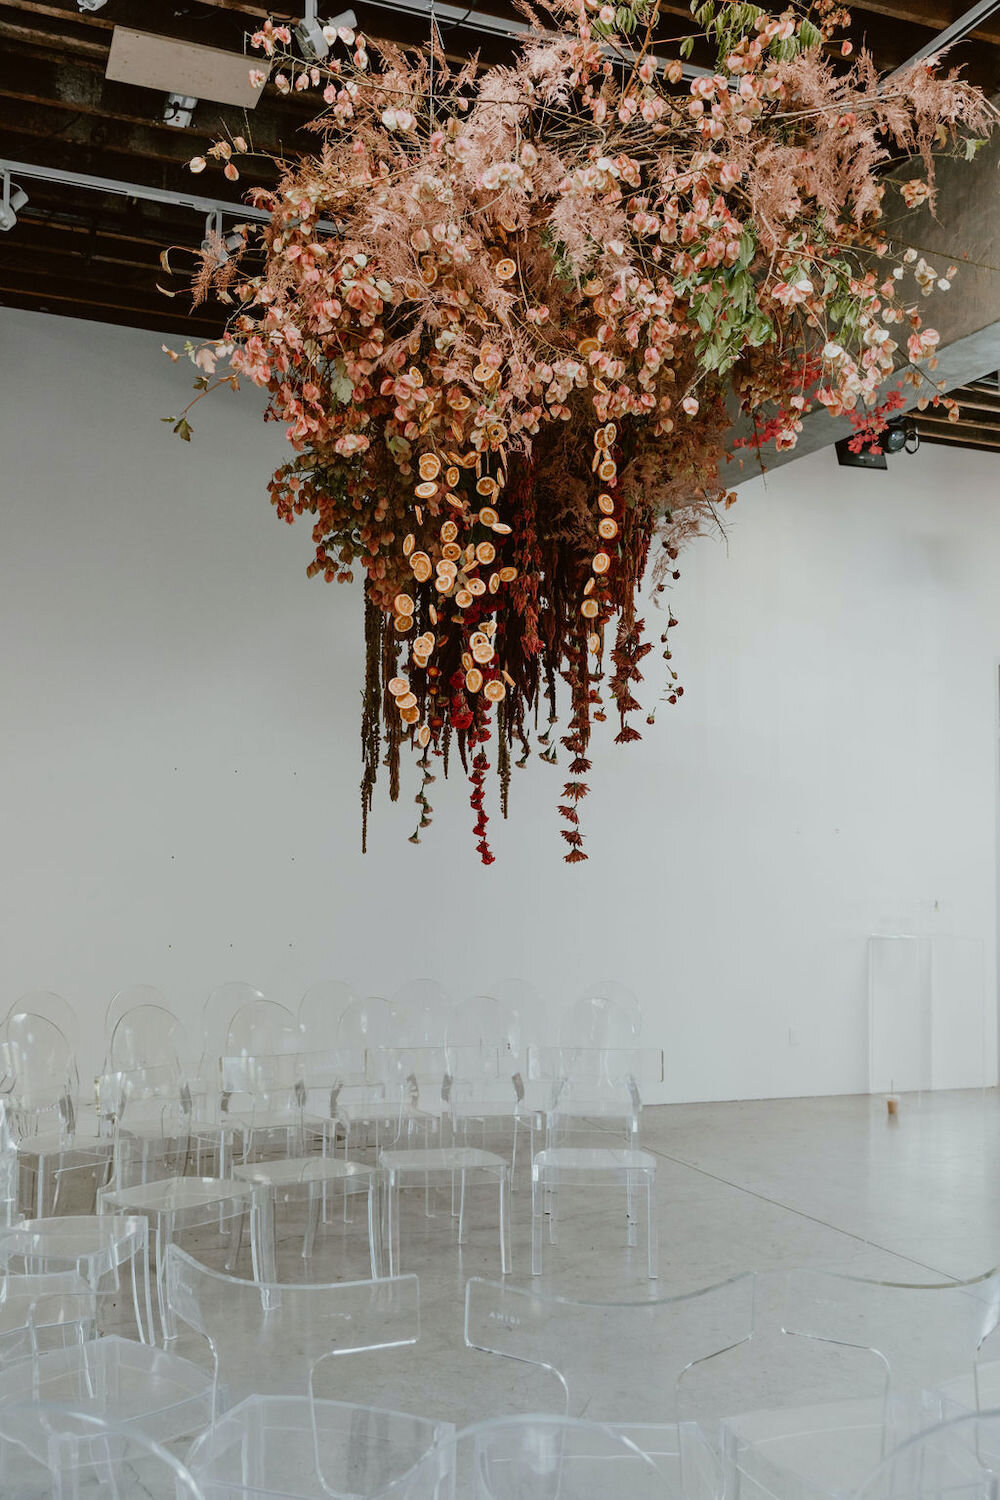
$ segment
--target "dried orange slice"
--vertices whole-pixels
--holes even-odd
[[[581,340],[578,344],[578,352],[586,359],[590,354],[597,351],[600,346],[597,339],[592,337],[588,337]]]
[[[603,551],[596,553],[592,561],[592,567],[595,574],[601,575],[607,572],[611,561],[609,554]]]
[[[394,609],[396,614],[409,616],[413,614],[415,606],[414,601],[411,596],[405,593],[399,593],[394,600]]]
[[[437,478],[441,468],[440,461],[435,454],[427,453],[420,457],[418,464],[421,480],[432,480]]]
[[[445,475],[445,481],[449,488],[454,488],[460,481],[461,473],[458,467],[453,464],[447,468]]]
[[[394,616],[394,627],[398,633],[405,633],[411,629],[413,624],[412,616],[400,615]]]
[[[411,708],[415,705],[417,701],[416,697],[411,691],[397,698],[397,708],[401,711]]]
[[[462,555],[462,549],[456,542],[449,542],[442,548],[442,552],[444,561],[451,564],[455,564]],[[457,572],[457,567],[454,571]]]
[[[587,618],[595,618],[599,612],[599,607],[597,601],[592,598],[586,598],[581,605],[581,613]]]
[[[404,723],[409,724],[416,723],[420,717],[419,709],[415,706],[402,710],[401,717]]]
[[[595,448],[599,450],[606,448],[607,444],[603,427],[597,429],[593,436],[593,443]]]
[[[502,535],[510,535],[512,529],[508,524],[497,521],[492,528],[495,534]]]
[[[467,586],[470,592],[476,597],[480,596],[486,592],[486,586],[482,579],[474,578],[469,580]]]
[[[426,669],[429,660],[428,656],[422,653],[412,652],[412,659],[414,666],[421,669]]]
[[[473,659],[470,651],[462,652],[461,661],[463,668],[467,671],[473,669]]]
[[[432,572],[432,566],[429,556],[423,552],[412,554],[410,561],[411,567],[417,581],[421,583],[428,581]]]
[[[425,632],[424,634],[416,638],[412,644],[412,649],[423,654],[428,655],[433,651],[435,643],[434,635],[430,632]]]
[[[511,258],[504,258],[497,263],[494,269],[497,279],[503,281],[511,279],[516,273],[516,264]]]
[[[420,726],[415,737],[419,746],[426,747],[430,741],[431,733],[429,726],[425,724]]]
[[[589,578],[584,586],[583,592],[585,596],[593,592],[595,585],[595,578]]]
[[[612,422],[608,422],[605,426],[604,430],[605,444],[607,447],[611,447],[617,439],[617,426]]]
[[[600,478],[606,482],[614,479],[617,473],[617,467],[613,459],[607,458],[600,463],[597,471]]]
[[[484,630],[473,631],[470,637],[470,647],[474,649],[477,645],[481,645],[488,642],[489,638]]]
[[[473,602],[474,597],[468,588],[461,588],[455,595],[455,602],[458,607],[462,609],[468,608]]]
[[[592,278],[583,284],[582,290],[587,297],[597,297],[604,289],[603,281],[598,278]]]
[[[481,564],[486,565],[492,563],[496,555],[496,550],[492,543],[483,541],[476,546],[476,558]]]
[[[498,590],[500,586],[500,577],[498,572],[495,572],[490,575],[488,582],[488,589],[491,594],[495,594]]]
[[[466,688],[472,693],[476,693],[482,688],[483,682],[483,674],[475,666],[467,671],[465,681]]]
[[[615,502],[612,496],[603,492],[598,498],[598,505],[600,509],[604,514],[609,515],[613,514],[615,507]]]
[[[441,525],[440,535],[443,543],[450,543],[454,541],[458,534],[458,528],[455,522],[451,520],[447,520]]]
[[[432,604],[428,608],[428,612],[431,623],[436,625],[438,621],[438,613],[436,609]]]
[[[482,507],[478,513],[478,517],[481,524],[487,527],[494,527],[499,519],[496,510],[490,507]]]
[[[451,592],[454,582],[453,578],[443,575],[438,575],[435,580],[434,585],[435,589],[441,594],[446,595]]]
[[[409,682],[404,676],[397,676],[390,680],[388,684],[388,691],[393,697],[398,698],[409,692]]]
[[[473,379],[478,383],[483,384],[493,377],[494,372],[491,367],[479,362],[473,370]]]
[[[518,575],[518,571],[516,567],[510,566],[506,566],[500,569],[499,574],[501,582],[506,583],[514,581]]]
[[[479,665],[483,665],[492,660],[494,653],[494,649],[490,643],[477,645],[473,649],[473,658]]]
[[[484,475],[477,481],[476,488],[477,493],[486,497],[491,497],[495,495],[498,487],[495,479],[488,475]]]
[[[423,499],[429,499],[434,497],[438,492],[438,485],[433,481],[422,481],[415,486],[415,493],[418,498]]]
[[[499,680],[492,680],[485,684],[484,693],[485,697],[491,701],[497,702],[503,699],[506,694],[506,689],[503,682]]]
[[[618,529],[617,523],[611,518],[605,517],[599,522],[598,529],[599,535],[606,540],[611,540],[617,535]]]
[[[460,391],[457,391],[448,396],[448,404],[453,410],[462,411],[468,409],[471,404],[470,398]]]
[[[591,652],[595,653],[599,651],[601,643],[599,633],[593,632],[588,635],[588,647]]]

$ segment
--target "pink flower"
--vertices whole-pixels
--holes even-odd
[[[692,416],[696,415],[699,410],[699,403],[696,397],[692,395],[688,395],[683,400],[681,404],[682,408],[687,415]]]

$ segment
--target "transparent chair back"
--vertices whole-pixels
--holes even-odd
[[[510,1010],[516,1011],[519,1018],[523,1046],[528,1044],[543,1045],[553,1045],[557,1042],[556,1023],[550,1003],[530,981],[515,977],[495,979],[487,988],[486,993]]]
[[[167,1299],[174,1314],[208,1341],[215,1363],[217,1410],[230,1406],[253,1394],[311,1394],[314,1367],[326,1357],[415,1344],[420,1334],[419,1285],[416,1275],[329,1284],[287,1284],[250,1282],[213,1271],[173,1244],[167,1248],[166,1271]]]
[[[114,1424],[57,1404],[38,1403],[0,1407],[0,1469],[4,1495],[11,1500],[78,1500],[87,1494],[115,1500],[128,1500],[141,1495],[146,1500],[207,1500],[188,1469],[166,1449],[129,1426]]]
[[[21,1015],[32,1015],[42,1017],[56,1027],[67,1040],[72,1054],[76,1056],[80,1043],[79,1021],[74,1007],[58,993],[46,990],[35,990],[20,996],[10,1008],[5,1023],[5,1031],[14,1017]]]
[[[314,984],[304,992],[298,1007],[298,1022],[302,1033],[303,1045],[309,1052],[327,1052],[338,1048],[338,1024],[346,1009],[359,998],[353,986],[342,980],[331,980]]]
[[[630,990],[612,979],[591,984],[560,1016],[558,1040],[561,1045],[606,1049],[629,1048],[637,1044],[642,1028],[642,1015],[638,1000]]]
[[[191,1072],[196,1059],[186,1030],[178,1018],[167,1008],[158,1004],[148,1003],[129,1008],[119,1018],[109,1036],[107,1067],[110,1072],[131,1071],[148,1067],[172,1065],[187,1073]]]
[[[217,1077],[218,1060],[224,1053],[227,1035],[235,1015],[242,1007],[266,1000],[265,996],[252,985],[241,981],[229,981],[212,990],[205,1002],[202,1015],[201,1059],[198,1073],[205,1078]]]
[[[63,1139],[71,1140],[76,1130],[76,1110],[79,1082],[75,1056],[69,1040],[55,1023],[44,1016],[30,1011],[15,1010],[8,1016],[4,1049],[11,1117],[19,1136],[23,1137],[37,1134],[44,1130],[56,1130]]]
[[[395,1013],[393,1044],[404,1047],[439,1047],[444,1043],[448,1017],[453,1004],[452,996],[440,982],[427,978],[416,978],[403,985],[390,997]]]
[[[285,1006],[263,999],[250,1001],[236,1012],[227,1031],[221,1063],[224,1109],[231,1113],[248,1108],[260,1124],[266,1117],[276,1122],[279,1116],[301,1114],[305,1103],[305,1089],[302,1077],[302,1038],[297,1019]]]
[[[123,987],[109,1001],[105,1014],[104,1033],[106,1039],[110,1040],[121,1018],[129,1011],[146,1006],[153,1006],[169,1011],[169,1005],[163,992],[155,986],[146,984],[136,984]]]
[[[119,1189],[184,1175],[190,1163],[193,1099],[186,1079],[177,1062],[106,1073],[100,1084],[102,1117],[110,1123],[113,1139],[112,1188]]]
[[[372,996],[350,1002],[338,1021],[336,1043],[339,1048],[375,1051],[379,1048],[393,1045],[395,1040],[394,1031],[395,1014],[392,1004],[383,997]]]

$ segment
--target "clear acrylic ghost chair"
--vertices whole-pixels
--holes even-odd
[[[803,1270],[757,1279],[758,1300],[751,1335],[740,1345],[692,1362],[678,1383],[681,1411],[699,1419],[721,1454],[730,1491],[791,1497],[848,1495],[890,1450],[927,1423],[929,1406],[922,1390],[935,1370],[971,1369],[981,1343],[997,1320],[997,1280],[968,1284],[921,1285],[881,1282],[838,1273]],[[767,1295],[777,1289],[778,1317],[767,1315]],[[754,1410],[746,1410],[748,1390],[767,1398]]]
[[[128,1187],[102,1190],[98,1198],[99,1214],[131,1218],[143,1217],[150,1223],[159,1320],[164,1340],[176,1337],[176,1327],[165,1292],[167,1250],[183,1233],[213,1226],[223,1233],[228,1223],[227,1271],[233,1269],[238,1259],[247,1219],[253,1220],[257,1213],[257,1194],[253,1184],[218,1178],[173,1176]],[[254,1276],[259,1275],[256,1253],[257,1238],[251,1221],[251,1259]]]
[[[429,1194],[431,1185],[438,1180],[450,1189],[454,1205],[457,1196],[457,1237],[459,1246],[465,1243],[467,1235],[466,1199],[469,1179],[484,1178],[498,1191],[497,1227],[499,1235],[501,1273],[507,1274],[511,1267],[510,1230],[510,1185],[509,1166],[504,1158],[490,1152],[463,1146],[440,1147],[382,1150],[379,1160],[386,1175],[386,1234],[390,1274],[398,1273],[400,1266],[400,1229],[401,1213],[400,1190],[406,1178],[412,1175],[423,1181],[425,1193],[425,1213],[429,1214]]]
[[[81,1500],[88,1495],[106,1500],[207,1500],[187,1468],[166,1449],[131,1427],[118,1425],[58,1404],[31,1403],[0,1408],[0,1489],[7,1500]]]
[[[105,1075],[99,1085],[102,1116],[111,1134],[113,1153],[110,1186],[120,1188],[173,1176],[185,1176],[192,1159],[192,1100],[186,1078],[176,1062],[146,1065]]]
[[[7,1116],[17,1142],[20,1201],[38,1216],[62,1211],[71,1204],[86,1211],[93,1206],[94,1194],[106,1175],[111,1145],[97,1138],[97,1115],[81,1112],[80,1089],[75,1054],[70,1040],[50,1016],[26,1008],[37,999],[32,995],[15,1004],[7,1018],[2,1054]],[[36,1003],[58,1014],[57,996],[42,996]]]
[[[692,1293],[651,1299],[591,1301],[473,1278],[466,1284],[465,1345],[527,1371],[543,1369],[557,1376],[562,1388],[565,1414],[600,1421],[623,1433],[657,1461],[666,1476],[677,1484],[685,1467],[709,1493],[722,1492],[722,1466],[708,1435],[699,1434],[689,1413],[682,1422],[678,1404],[678,1384],[687,1365],[749,1338],[752,1330],[754,1277],[748,1273]],[[629,1360],[614,1380],[608,1378],[607,1349],[627,1349]]]
[[[213,1382],[205,1370],[178,1355],[119,1336],[106,1336],[33,1355],[29,1362],[0,1370],[0,1409],[23,1401],[29,1394],[33,1401],[64,1404],[140,1432],[157,1442],[168,1443],[195,1436],[211,1423]]]
[[[515,1122],[524,1094],[520,1015],[515,1008],[489,995],[480,995],[461,1001],[448,1012],[445,1042],[450,1111],[456,1138],[468,1145],[469,1126],[480,1125],[484,1147],[488,1123],[500,1124],[511,1139],[512,1173],[516,1164],[517,1135]]]
[[[312,1284],[247,1281],[210,1269],[173,1244],[167,1250],[166,1290],[172,1313],[208,1341],[214,1361],[217,1413],[251,1395],[292,1395],[309,1397],[315,1366],[330,1354],[344,1355],[416,1344],[420,1334],[419,1285],[416,1275],[350,1282]]]
[[[333,1150],[337,1131],[342,1134],[345,1160],[352,1155],[352,1144],[365,1143],[372,1136],[376,1152],[386,1140],[395,1141],[398,1129],[398,1101],[387,1100],[384,1080],[377,1075],[380,1051],[394,1044],[396,1015],[392,1005],[382,997],[372,996],[349,1003],[338,1022],[337,1045],[345,1064],[330,1109],[332,1120],[324,1141],[324,1151]]]
[[[255,1160],[262,1151],[288,1157],[302,1157],[308,1146],[320,1144],[324,1134],[325,1119],[305,1113],[306,1093],[303,1071],[302,1036],[296,1017],[286,1008],[268,1000],[255,1000],[239,1008],[232,1018],[225,1041],[222,1060],[223,1110],[227,1117],[238,1121],[241,1131],[243,1162]]]
[[[913,1436],[890,1453],[853,1493],[852,1500],[995,1500],[1000,1488],[1000,1411],[992,1411],[962,1416],[931,1427]]]
[[[75,1008],[62,996],[50,990],[34,990],[21,995],[11,1006],[4,1023],[5,1033],[14,1017],[21,1015],[31,1015],[43,1018],[58,1029],[66,1040],[73,1058],[77,1055],[80,1039],[80,1024]]]
[[[56,1271],[36,1275],[0,1273],[0,1369],[49,1351],[73,1346],[97,1337],[97,1297],[85,1280],[74,1271]]]
[[[130,1305],[139,1339],[152,1339],[147,1224],[144,1218],[127,1218],[115,1220],[93,1215],[72,1215],[24,1221],[0,1232],[0,1270],[9,1275],[25,1274],[35,1276],[71,1271],[81,1278],[97,1298],[110,1300],[121,1294],[123,1270],[128,1274]]]
[[[257,1191],[257,1212],[254,1222],[257,1261],[263,1280],[276,1279],[277,1215],[280,1204],[306,1202],[306,1225],[302,1251],[303,1260],[312,1258],[321,1215],[328,1192],[339,1188],[344,1197],[363,1192],[367,1200],[368,1252],[372,1278],[383,1276],[383,1212],[382,1173],[376,1167],[328,1156],[312,1156],[236,1165],[233,1170],[233,1180],[249,1182]]]
[[[215,1169],[224,1177],[234,1157],[242,1153],[242,1135],[238,1121],[227,1117],[222,1078],[222,1059],[231,1022],[240,1007],[266,999],[261,991],[244,981],[228,981],[212,990],[203,1005],[200,1058],[190,1082],[194,1105],[195,1138],[200,1150],[215,1154]]]

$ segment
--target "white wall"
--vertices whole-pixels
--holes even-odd
[[[0,992],[3,1006],[29,987],[52,987],[77,1003],[91,1027],[86,1069],[98,1063],[102,1010],[125,982],[155,982],[192,1021],[208,989],[225,978],[246,978],[293,1004],[309,981],[338,975],[381,994],[421,971],[470,993],[505,973],[527,975],[558,998],[604,973],[629,982],[645,1000],[647,1037],[666,1047],[669,1099],[854,1092],[867,1087],[866,936],[874,930],[953,933],[982,940],[994,1072],[997,663],[1000,659],[1000,488],[995,457],[929,448],[879,474],[840,470],[828,451],[744,485],[725,542],[705,539],[683,560],[674,647],[687,695],[632,747],[599,747],[583,813],[590,863],[565,866],[556,805],[564,771],[535,762],[514,778],[510,824],[490,823],[498,862],[485,870],[476,859],[463,781],[435,785],[437,818],[419,848],[409,845],[414,805],[378,799],[367,858],[359,853],[361,603],[357,591],[306,580],[309,526],[278,526],[264,487],[284,448],[280,431],[262,426],[255,394],[219,395],[199,409],[191,448],[157,420],[184,403],[191,373],[166,361],[157,336],[9,310],[0,312],[0,758],[2,809]],[[945,1083],[977,1081],[977,1046],[951,1046]],[[658,693],[657,657],[651,654],[647,702]]]

